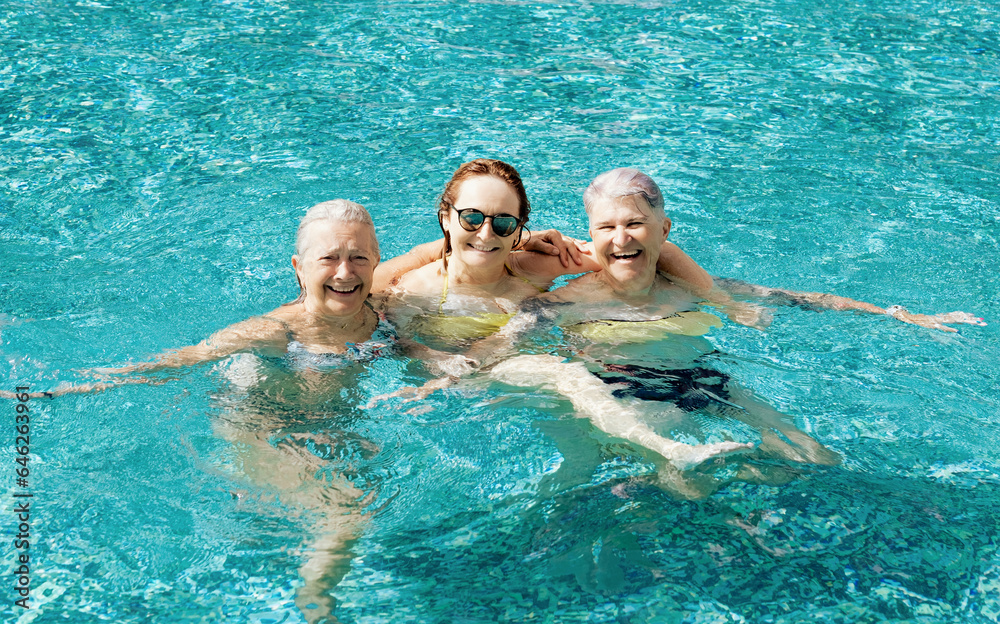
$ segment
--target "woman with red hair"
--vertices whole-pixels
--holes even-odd
[[[490,335],[504,325],[524,299],[546,291],[558,276],[588,272],[600,268],[590,254],[579,252],[573,242],[552,231],[534,239],[534,249],[543,249],[540,239],[558,243],[550,253],[517,250],[531,237],[526,228],[531,207],[521,179],[514,167],[500,160],[476,159],[460,166],[446,185],[437,206],[437,217],[444,236],[443,241],[422,245],[405,255],[381,265],[375,277],[375,288],[392,289],[403,305],[396,307],[401,327],[417,320],[416,331],[454,342]],[[712,282],[707,273],[673,244],[666,242],[661,250],[659,268],[698,290],[711,288]],[[430,249],[439,244],[438,259],[429,262]]]

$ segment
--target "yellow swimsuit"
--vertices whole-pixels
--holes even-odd
[[[493,313],[485,312],[467,316],[450,316],[444,312],[443,307],[448,294],[449,282],[447,273],[445,273],[443,288],[436,315],[423,315],[413,320],[413,326],[419,333],[435,336],[446,340],[459,341],[486,337],[497,332],[513,317],[515,313]],[[546,289],[539,288],[523,277],[515,276],[537,288],[542,293]],[[514,275],[510,268],[504,265],[510,275]]]
[[[638,342],[648,342],[663,339],[664,333],[689,336],[700,336],[706,334],[714,327],[722,327],[721,319],[713,314],[699,311],[686,311],[677,313],[667,318],[645,321],[627,321],[605,320],[584,322],[565,327],[566,331],[576,334],[595,342],[611,343]]]
[[[450,316],[443,314],[427,314],[414,318],[411,324],[416,333],[439,338],[449,341],[457,341],[481,338],[492,335],[498,331],[509,321],[513,314],[499,313],[483,313],[473,316]]]
[[[706,334],[713,328],[722,326],[721,318],[709,313],[698,311],[684,311],[665,318],[643,321],[602,320],[577,323],[563,328],[568,332],[578,335],[594,342],[613,343],[638,343],[662,340],[665,334],[700,336]],[[443,307],[448,294],[449,280],[446,272],[442,292],[439,302],[437,314],[422,315],[412,320],[413,327],[419,333],[452,341],[470,340],[489,336],[497,332],[513,317],[514,313],[494,313],[484,312],[473,315],[451,316],[444,313]],[[528,279],[517,276],[527,283],[532,284]],[[511,275],[510,267],[505,267]],[[539,293],[546,290],[539,288]]]

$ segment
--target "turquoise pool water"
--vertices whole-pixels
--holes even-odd
[[[733,482],[702,501],[677,500],[656,486],[652,458],[572,418],[566,402],[549,393],[514,394],[484,382],[430,398],[413,413],[394,403],[361,410],[373,394],[422,379],[421,368],[399,356],[345,366],[309,410],[271,400],[276,429],[328,436],[317,478],[342,479],[365,496],[349,571],[333,591],[342,622],[883,622],[991,622],[1000,618],[1000,403],[998,389],[1000,225],[1000,46],[996,2],[593,2],[570,4],[539,2],[62,2],[10,0],[0,10],[0,364],[5,383],[42,389],[82,378],[77,370],[147,357],[288,301],[296,294],[289,261],[295,224],[306,207],[325,198],[350,197],[373,210],[386,257],[436,235],[430,206],[455,166],[476,156],[500,157],[520,168],[533,204],[532,223],[585,235],[580,194],[591,177],[613,166],[636,165],[661,181],[675,225],[671,237],[715,275],[932,312],[966,310],[992,323],[949,335],[870,316],[779,308],[767,332],[728,323],[708,337],[721,354],[715,363],[844,458],[837,467],[791,466],[794,478],[782,486]],[[312,525],[306,516],[243,479],[218,422],[261,406],[238,385],[240,359],[194,369],[167,383],[32,403],[32,609],[24,612],[7,589],[0,613],[10,622],[301,622],[293,600]],[[8,492],[0,519],[10,539],[15,450],[9,440],[0,451]],[[14,550],[5,537],[3,579],[13,579]],[[13,403],[0,404],[13,424]]]

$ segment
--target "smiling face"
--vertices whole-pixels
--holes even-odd
[[[305,293],[303,303],[309,313],[321,316],[346,317],[360,312],[371,289],[374,270],[380,259],[374,243],[374,232],[369,225],[352,222],[316,221],[308,226],[304,240],[303,251],[292,259],[294,268]]]
[[[653,284],[656,274],[656,265],[662,244],[666,240],[671,224],[670,220],[655,211],[642,195],[631,195],[623,197],[598,200],[590,209],[590,235],[593,241],[597,261],[602,267],[604,276],[616,291],[630,293],[644,290]]]
[[[475,208],[487,216],[504,214],[520,217],[520,203],[517,195],[507,182],[492,176],[476,176],[463,181],[458,190],[454,204],[454,210],[449,210],[444,223],[450,236],[452,251],[450,265],[454,266],[456,262],[471,268],[488,268],[497,265],[502,266],[518,238],[517,230],[511,236],[501,237],[494,233],[491,220],[487,219],[479,229],[473,232],[466,231],[459,222],[458,210]]]

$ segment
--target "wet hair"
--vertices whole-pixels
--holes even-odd
[[[449,216],[449,212],[458,197],[460,187],[463,182],[469,179],[480,176],[491,176],[506,182],[514,192],[518,199],[521,230],[515,243],[514,249],[520,244],[522,235],[530,212],[530,204],[520,176],[515,168],[511,165],[499,160],[481,158],[462,164],[454,173],[444,189],[438,203],[438,221],[444,235],[444,244],[442,255],[445,270],[447,270],[447,257],[452,251],[450,236],[445,223]]]
[[[305,240],[310,226],[318,222],[349,223],[360,223],[369,227],[371,234],[371,240],[376,256],[380,258],[379,246],[372,217],[362,205],[343,199],[337,199],[319,203],[309,208],[301,220],[297,229],[295,251],[296,255],[301,257],[306,250]],[[296,277],[300,290],[298,298],[290,303],[301,303],[305,298],[305,289],[296,271]]]
[[[343,199],[336,199],[317,204],[308,209],[305,215],[300,222],[297,230],[295,251],[297,255],[301,255],[305,250],[305,240],[308,227],[316,222],[323,221],[342,223],[359,223],[367,225],[371,228],[373,246],[376,254],[380,256],[378,241],[375,232],[375,228],[372,218],[368,212],[362,205]]]
[[[592,181],[583,194],[584,207],[589,217],[594,206],[598,201],[605,200],[611,201],[624,197],[636,195],[642,195],[658,216],[665,217],[664,202],[663,195],[655,181],[647,175],[636,169],[630,168],[616,168],[598,176]]]

